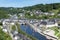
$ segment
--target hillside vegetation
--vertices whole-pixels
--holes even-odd
[[[60,13],[60,3],[53,3],[49,4],[44,4],[46,5],[42,4],[39,4],[31,6],[20,8],[8,7],[0,7],[0,19],[5,18],[9,18],[9,15],[7,14],[13,14],[11,15],[16,14],[22,13],[25,11],[26,13],[29,9],[30,11],[37,10],[41,10],[43,12],[50,12],[50,11],[55,13],[57,13],[55,14]],[[24,8],[24,11],[23,10]]]
[[[49,12],[49,11],[58,9],[59,11],[60,7],[60,3],[53,3],[51,4],[44,4],[46,5],[42,4],[38,4],[33,6],[25,7],[22,9],[31,10],[40,10],[44,12]]]

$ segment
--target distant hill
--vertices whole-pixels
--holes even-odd
[[[20,8],[8,7],[0,7],[0,10],[9,11],[12,11],[17,12],[15,11],[19,12],[19,10],[21,13],[21,10],[18,9],[20,9],[31,10],[40,10],[44,12],[47,12],[53,10],[60,9],[60,3],[52,3],[50,4],[45,4],[45,5],[43,4],[39,4],[31,6]],[[10,9],[11,9],[12,10],[10,10]]]
[[[27,9],[28,10],[32,10],[30,11],[37,10],[41,10],[43,12],[50,12],[51,11],[55,13],[60,13],[60,3],[53,3],[49,4],[44,4],[46,5],[42,4],[39,4],[31,6],[20,8],[8,7],[0,7],[0,19],[3,18],[8,18],[8,14],[16,14],[24,12],[23,10],[23,9],[26,10],[25,12],[27,12]],[[3,15],[3,16],[2,17],[2,15]]]
[[[25,7],[22,9],[29,10],[40,10],[44,12],[49,12],[47,11],[55,10],[60,8],[60,3],[53,3],[49,4],[44,4],[46,5],[42,4],[38,4],[33,6]]]

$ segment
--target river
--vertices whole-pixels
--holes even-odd
[[[44,36],[35,31],[28,25],[20,25],[21,30],[25,31],[27,34],[31,35],[39,40],[46,40],[48,39]]]

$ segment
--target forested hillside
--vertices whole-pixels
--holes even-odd
[[[23,8],[24,10],[28,10],[24,12],[27,12],[29,9],[30,11],[35,10],[41,10],[43,12],[47,12],[51,11],[55,13],[60,13],[60,3],[53,3],[51,4],[44,4],[46,5],[42,4],[39,4],[31,6],[20,8],[8,7],[0,7],[0,19],[3,18],[8,18],[9,17],[8,14],[13,14],[11,15],[16,14],[23,12]]]
[[[29,10],[40,10],[44,12],[49,12],[47,11],[55,10],[60,8],[60,3],[53,3],[51,4],[44,4],[46,5],[42,4],[38,4],[33,6],[25,7],[24,8],[24,9]]]

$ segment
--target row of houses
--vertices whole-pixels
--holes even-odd
[[[60,19],[48,19],[42,20],[44,19],[39,20],[35,19],[21,19],[18,21],[22,22],[26,23],[27,21],[32,24],[39,23],[37,25],[41,26],[40,27],[44,26],[49,27],[57,26],[60,27]],[[12,22],[12,23],[17,21],[19,20],[17,19],[13,19],[15,20],[10,19],[6,19],[3,21],[3,26],[4,24],[4,23],[8,22]],[[22,21],[20,21],[20,20],[21,20]]]
[[[56,20],[52,19],[46,21],[44,20],[40,22],[40,27],[45,26],[48,28],[49,27],[59,26],[58,25],[58,24]]]
[[[30,22],[32,25],[36,25],[38,27],[44,27],[45,25],[46,28],[51,27],[55,27],[53,26],[60,27],[60,19],[46,19],[44,20],[30,20],[29,24]]]
[[[30,14],[41,15],[55,15],[55,13],[51,12],[43,12],[40,10],[32,10],[34,11],[29,11]]]

